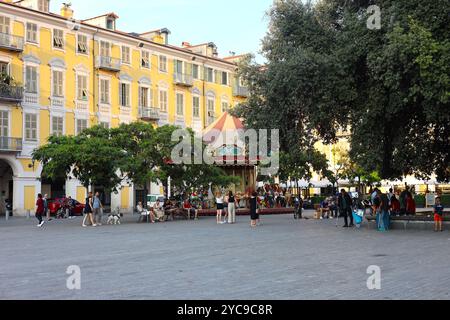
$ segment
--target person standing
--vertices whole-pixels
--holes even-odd
[[[46,216],[46,218],[47,222],[51,221],[50,216],[50,212],[48,206],[48,196],[46,193],[43,198],[44,206],[44,214],[42,215]]]
[[[225,224],[229,223],[228,222],[229,214],[228,208],[228,204],[229,198],[228,200],[228,195],[225,195],[224,200],[224,219],[222,223]]]
[[[401,192],[399,197],[400,205],[400,215],[403,216],[407,214],[406,208],[407,204],[407,198],[409,190],[409,188],[407,185],[406,189]]]
[[[443,232],[443,226],[442,228],[443,223],[444,207],[441,203],[441,198],[439,197],[437,198],[436,199],[436,203],[434,207],[434,214],[435,228],[435,232]]]
[[[216,195],[216,211],[217,209],[216,216],[216,220],[217,224],[221,224],[222,222],[222,215],[224,207],[224,200],[222,194],[219,192],[217,192]]]
[[[93,199],[93,206],[94,222],[96,225],[101,226],[102,224],[102,215],[103,207],[100,199],[100,195],[97,191]]]
[[[43,226],[44,222],[42,217],[44,213],[44,202],[42,194],[38,194],[38,197],[36,202],[36,206],[35,215],[38,220],[39,224],[36,226],[40,228]]]
[[[347,228],[349,228],[354,226],[352,210],[351,205],[352,205],[352,201],[350,195],[343,189],[342,189],[338,199],[338,204],[341,216],[344,217],[345,225],[342,227]],[[348,218],[350,218],[350,224],[348,224]]]
[[[387,195],[389,202],[390,205],[392,203],[390,203],[392,198],[394,195],[394,190],[391,188],[390,187],[389,192]]]
[[[379,207],[378,208],[377,215],[377,219],[378,231],[384,232],[389,230],[389,219],[390,221],[389,214],[389,200],[388,195],[385,194],[378,190]]]
[[[236,200],[232,191],[229,191],[228,198],[228,223],[231,224],[235,224],[236,222]]]
[[[7,213],[6,204],[6,192],[4,191],[2,191],[0,195],[0,214],[5,214],[5,217]]]
[[[82,227],[87,227],[86,223],[85,225],[87,219],[89,219],[89,221],[93,227],[96,227],[96,225],[93,218],[93,196],[92,192],[89,192],[88,196],[85,201],[85,205],[84,212],[85,215],[83,220]]]
[[[75,218],[74,215],[74,211],[75,205],[74,201],[71,197],[70,195],[67,200],[68,212],[69,210],[68,215],[70,220],[71,219]]]
[[[253,192],[250,199],[250,209],[251,223],[251,227],[255,227],[257,226],[257,222],[259,219],[259,214],[258,209],[257,198],[258,194],[255,192]]]

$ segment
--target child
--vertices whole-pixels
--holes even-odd
[[[435,226],[435,232],[441,232],[443,231],[443,227],[442,226],[444,209],[443,205],[441,203],[441,199],[438,197],[436,200],[436,205],[434,206],[435,216],[434,214]]]

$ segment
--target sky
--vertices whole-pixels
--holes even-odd
[[[117,27],[120,31],[141,33],[160,28],[168,28],[171,32],[169,43],[178,46],[184,41],[196,44],[207,42],[214,42],[218,47],[220,57],[229,56],[231,51],[237,54],[250,53],[257,55],[257,61],[262,62],[263,58],[259,55],[261,40],[267,31],[268,21],[266,14],[274,0],[51,0],[51,12],[59,13],[63,2],[71,2],[75,15],[75,19],[84,19],[111,12],[116,13],[119,17]]]

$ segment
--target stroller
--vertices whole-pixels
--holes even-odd
[[[354,223],[358,229],[359,228],[360,228],[364,220],[365,210],[365,206],[364,202],[359,200],[355,199],[354,204],[352,210],[352,212]]]

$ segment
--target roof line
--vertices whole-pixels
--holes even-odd
[[[151,41],[147,39],[140,37],[133,36],[128,33],[115,30],[111,30],[97,26],[81,21],[82,25],[118,35],[126,37],[143,42],[149,43],[160,47],[174,50],[207,59],[227,64],[231,66],[236,64],[220,58],[211,57],[189,51],[182,48],[171,45],[166,45]],[[14,8],[32,12],[38,14],[51,17],[62,20],[67,21],[71,20],[59,15],[52,13],[42,12],[34,9],[21,6],[14,3],[9,3],[0,1],[0,5],[4,5],[9,6]]]

